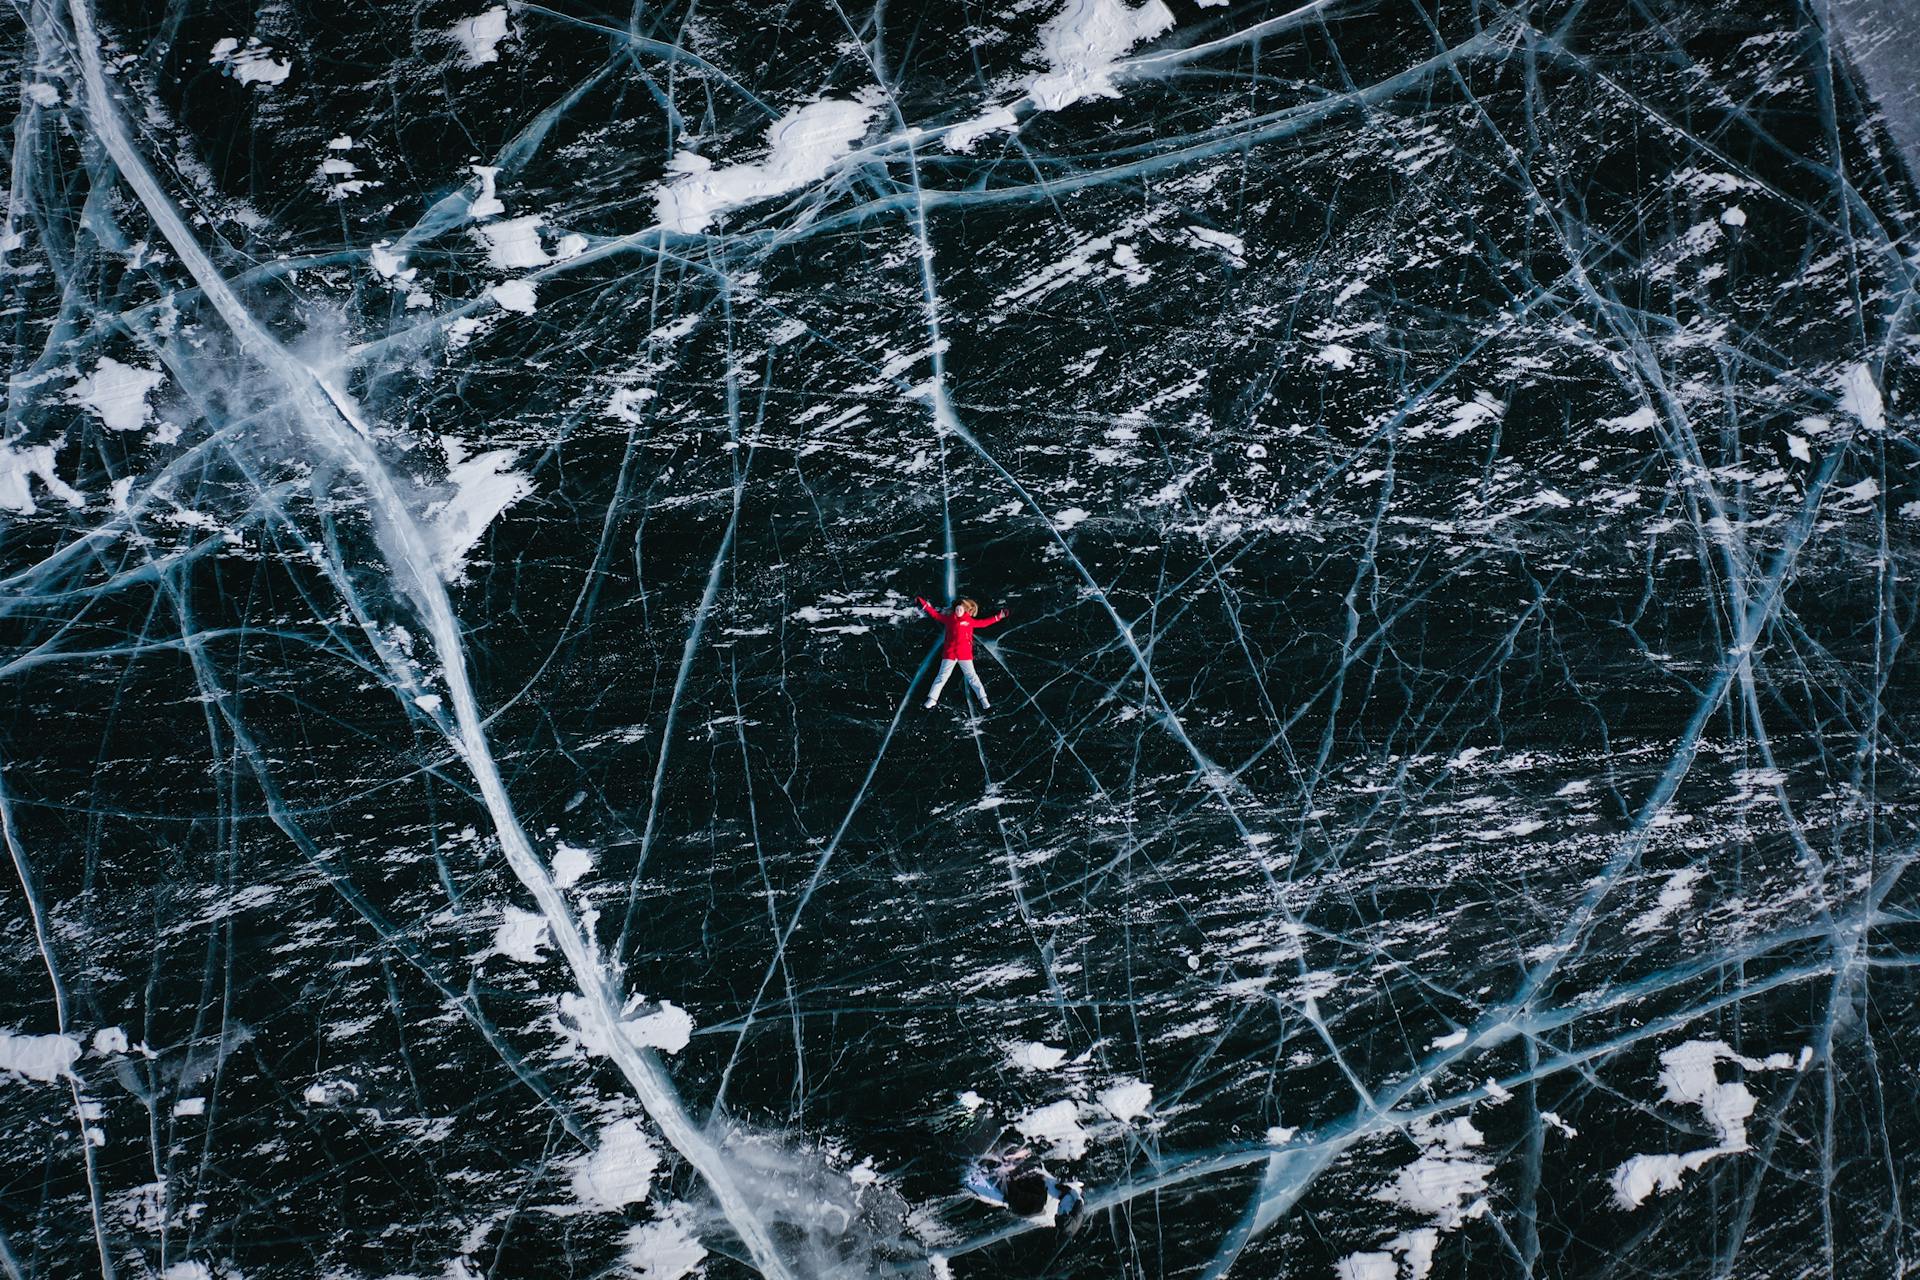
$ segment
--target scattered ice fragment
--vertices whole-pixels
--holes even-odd
[[[556,885],[562,888],[570,888],[595,865],[591,852],[562,842],[558,846],[552,862],[552,873]]]
[[[980,1094],[972,1090],[967,1090],[960,1093],[957,1097],[957,1101],[960,1106],[969,1112],[977,1111],[984,1104],[984,1100]]]
[[[1808,463],[1812,461],[1810,449],[1807,439],[1797,434],[1789,433],[1787,437],[1787,443],[1789,454],[1795,459],[1804,463]]]
[[[1052,1153],[1068,1160],[1078,1159],[1085,1154],[1090,1138],[1080,1123],[1077,1106],[1070,1098],[1031,1110],[1016,1121],[1015,1128],[1031,1141],[1049,1143]]]
[[[73,401],[91,410],[108,429],[125,432],[140,430],[145,424],[149,411],[146,398],[165,380],[165,375],[157,370],[123,364],[110,357],[101,357],[92,374],[74,385],[71,392]]]
[[[494,936],[494,951],[523,963],[536,963],[542,950],[548,943],[548,920],[543,916],[508,905]]]
[[[126,1034],[122,1028],[116,1026],[103,1028],[95,1032],[92,1038],[92,1050],[98,1056],[127,1052],[129,1044]]]
[[[1090,514],[1087,510],[1077,507],[1069,507],[1056,513],[1054,519],[1057,527],[1062,531],[1067,531],[1089,518]]]
[[[431,714],[439,711],[443,705],[443,700],[439,694],[418,694],[413,700],[415,705],[422,710]]]
[[[482,224],[474,229],[488,247],[489,262],[500,269],[517,270],[543,265],[553,260],[541,244],[538,231],[543,219],[538,213],[513,219]]]
[[[504,5],[497,5],[472,18],[457,22],[448,34],[460,45],[464,52],[463,66],[471,70],[499,59],[498,46],[508,34],[508,11]]]
[[[1434,1039],[1430,1044],[1430,1049],[1452,1049],[1464,1044],[1469,1036],[1466,1029],[1462,1028]]]
[[[1202,243],[1223,251],[1237,268],[1246,266],[1246,249],[1242,238],[1231,233],[1197,225],[1189,225],[1186,229],[1188,234]]]
[[[173,1117],[196,1117],[204,1114],[206,1107],[206,1099],[202,1097],[190,1097],[177,1100],[172,1110]]]
[[[1743,210],[1738,205],[1729,207],[1720,214],[1720,220],[1724,225],[1739,227],[1746,225],[1747,217]]]
[[[1128,1078],[1119,1081],[1098,1093],[1095,1098],[1103,1108],[1117,1120],[1128,1122],[1145,1113],[1150,1105],[1152,1097],[1152,1086],[1136,1079]]]
[[[578,1162],[572,1180],[574,1191],[582,1202],[604,1210],[619,1210],[628,1204],[646,1200],[660,1159],[659,1152],[634,1119],[620,1119],[602,1129],[596,1149]]]
[[[242,84],[276,85],[285,81],[291,71],[291,60],[277,61],[272,58],[272,49],[250,36],[243,47],[236,37],[224,37],[214,44],[209,61]]]
[[[729,209],[802,188],[824,177],[864,135],[875,106],[869,100],[822,99],[789,112],[768,129],[768,153],[762,161],[715,168],[707,158],[687,151],[675,156],[672,165],[679,176],[658,188],[656,199],[657,218],[666,231],[698,235]]]
[[[37,1082],[46,1083],[71,1074],[72,1065],[81,1053],[81,1046],[75,1038],[62,1034],[31,1035],[0,1031],[0,1072],[8,1072]]]
[[[1283,1145],[1291,1141],[1298,1131],[1296,1127],[1275,1125],[1268,1128],[1265,1132],[1264,1139],[1270,1145],[1278,1146]]]
[[[513,280],[493,286],[489,291],[490,296],[502,309],[521,314],[533,314],[536,310],[536,292],[533,284],[525,280]]]
[[[631,1227],[626,1233],[624,1261],[633,1271],[634,1280],[679,1280],[693,1272],[706,1257],[707,1252],[697,1239],[693,1227],[691,1210],[683,1203],[677,1203],[650,1222]]]
[[[586,236],[579,233],[566,233],[557,242],[553,255],[556,260],[566,260],[577,256],[587,249],[589,242]]]

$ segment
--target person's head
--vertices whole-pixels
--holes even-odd
[[[977,616],[978,607],[975,601],[970,598],[960,598],[955,606],[957,612],[969,617]]]
[[[1018,1172],[1009,1179],[1005,1189],[1006,1204],[1010,1211],[1021,1217],[1032,1217],[1043,1213],[1047,1207],[1048,1195],[1047,1179],[1042,1171],[1036,1168],[1028,1168]]]

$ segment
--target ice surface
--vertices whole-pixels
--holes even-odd
[[[1916,592],[1914,16],[1888,3],[1042,0],[1003,4],[226,6],[57,0],[14,8],[0,41],[15,94],[3,246],[10,390],[0,435],[1,663],[10,685],[1,750],[0,1273],[10,1277],[1048,1277],[1881,1276],[1913,1270],[1916,1196]],[[1089,1191],[1087,1228],[1068,1241],[962,1194],[967,1161],[990,1143],[1025,1144]],[[919,710],[937,637],[911,601],[966,593],[1012,616],[978,646],[993,711]]]

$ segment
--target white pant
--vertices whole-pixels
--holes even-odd
[[[972,660],[942,659],[938,672],[929,690],[925,705],[930,707],[935,704],[956,665],[961,669],[968,683],[983,708],[991,705]]]

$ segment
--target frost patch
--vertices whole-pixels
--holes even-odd
[[[489,291],[489,295],[503,310],[528,315],[534,314],[537,308],[535,287],[530,281],[514,280],[493,286]]]
[[[140,430],[146,423],[149,413],[147,397],[165,381],[165,375],[157,370],[123,364],[109,357],[102,357],[92,374],[75,384],[71,392],[72,401],[91,410],[109,430],[127,432]]]
[[[582,878],[595,864],[591,852],[561,842],[552,861],[552,874],[556,885],[561,888],[570,888]]]
[[[768,153],[763,161],[715,168],[709,159],[689,151],[677,154],[670,165],[681,176],[657,189],[657,218],[664,229],[681,234],[699,234],[730,209],[808,186],[822,178],[849,153],[866,131],[875,106],[870,101],[825,99],[790,111],[767,131]]]
[[[1656,905],[1629,923],[1628,932],[1635,934],[1645,934],[1658,928],[1692,899],[1695,884],[1705,876],[1699,868],[1689,867],[1679,870],[1670,877],[1660,894]]]
[[[637,995],[628,1001],[619,1023],[620,1032],[635,1047],[656,1049],[669,1054],[679,1053],[689,1043],[694,1024],[690,1014],[664,999],[656,1010],[635,1017],[631,1014],[646,1002]],[[588,1002],[577,994],[567,993],[560,996],[561,1031],[592,1056],[608,1056],[611,1047],[600,1034]]]
[[[1653,1195],[1678,1189],[1685,1174],[1723,1156],[1749,1150],[1745,1123],[1756,1107],[1756,1099],[1744,1083],[1719,1081],[1716,1064],[1725,1058],[1750,1071],[1783,1070],[1795,1067],[1795,1059],[1780,1052],[1759,1061],[1736,1053],[1723,1041],[1689,1041],[1661,1054],[1663,1069],[1659,1078],[1668,1103],[1697,1107],[1719,1135],[1718,1145],[1688,1153],[1636,1155],[1619,1166],[1609,1179],[1619,1206],[1630,1210]],[[1800,1062],[1803,1066],[1809,1056],[1803,1053]]]

